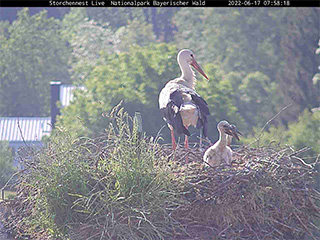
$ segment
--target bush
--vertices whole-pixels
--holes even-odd
[[[12,152],[7,142],[0,142],[0,188],[4,187],[4,186],[8,181],[14,172],[15,170],[13,166],[13,157]]]
[[[169,215],[177,205],[179,200],[174,182],[163,159],[156,159],[157,145],[157,139],[153,140],[138,132],[132,118],[121,109],[115,109],[110,116],[111,123],[106,133],[98,139],[82,138],[73,139],[68,133],[62,130],[56,131],[44,149],[34,154],[32,160],[25,163],[25,173],[20,178],[18,196],[24,195],[28,203],[28,207],[20,207],[29,210],[23,218],[23,229],[14,229],[22,235],[30,235],[34,238],[44,231],[53,237],[60,238],[86,239],[90,237],[94,239],[152,239],[165,238],[178,231],[181,226]]]
[[[289,123],[287,128],[281,125],[277,126],[272,126],[266,131],[260,133],[260,129],[255,128],[252,135],[246,138],[242,138],[242,142],[249,144],[255,141],[259,145],[268,145],[272,143],[281,144],[283,145],[286,144],[294,148],[294,149],[311,148],[310,150],[301,153],[300,156],[305,158],[310,162],[320,154],[320,111],[313,113],[305,110],[299,117],[297,122],[293,122]]]

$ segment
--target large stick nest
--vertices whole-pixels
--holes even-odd
[[[183,204],[171,212],[174,219],[183,226],[184,231],[177,231],[172,239],[265,239],[303,239],[308,236],[316,240],[319,235],[319,222],[320,212],[316,202],[320,200],[320,194],[315,188],[314,180],[317,173],[315,169],[316,164],[306,164],[302,159],[298,157],[299,151],[295,151],[289,147],[261,147],[257,149],[243,147],[238,149],[235,154],[235,158],[231,166],[222,165],[214,168],[207,165],[202,161],[204,150],[197,147],[190,148],[188,152],[180,146],[174,153],[170,145],[159,145],[158,155],[160,159],[165,157],[180,187]],[[29,191],[27,185],[24,189],[20,188],[17,197],[6,204],[9,210],[6,224],[13,233],[24,236],[24,229],[28,228],[21,219],[32,214],[33,203],[27,200]],[[47,233],[39,232],[32,238],[47,239]],[[185,157],[188,156],[189,164],[185,164]]]
[[[316,240],[319,235],[319,210],[315,203],[320,200],[319,192],[315,188],[314,180],[317,173],[315,169],[316,163],[308,164],[296,155],[305,150],[295,151],[289,147],[263,147],[256,149],[243,147],[238,149],[234,155],[234,160],[231,166],[222,165],[214,168],[207,165],[202,160],[203,152],[198,147],[188,152],[180,147],[174,154],[169,146],[163,146],[163,152],[170,157],[172,162],[176,165],[175,171],[176,177],[185,177],[184,196],[188,203],[176,212],[176,218],[183,222],[191,239],[303,239],[306,235]],[[185,156],[193,162],[185,165]]]

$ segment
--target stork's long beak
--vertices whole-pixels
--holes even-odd
[[[232,136],[233,137],[235,137],[238,141],[240,140],[239,135],[242,136],[242,133],[238,130],[236,126],[232,124],[233,125],[225,126],[224,130],[225,128],[225,133]]]
[[[236,129],[233,129],[232,133],[234,138],[235,137],[238,141],[240,140],[239,135],[242,136],[242,133]]]
[[[200,66],[192,56],[192,60],[190,64],[192,66],[202,75],[208,80],[209,80],[209,79]]]

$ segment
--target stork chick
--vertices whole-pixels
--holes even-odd
[[[231,164],[233,152],[231,148],[227,145],[228,141],[227,137],[229,136],[234,137],[238,140],[240,140],[238,135],[242,135],[237,129],[234,125],[230,125],[227,121],[220,121],[217,126],[219,133],[219,139],[214,145],[207,149],[203,157],[203,160],[208,164],[213,167],[218,166],[222,163],[225,163],[229,165]]]

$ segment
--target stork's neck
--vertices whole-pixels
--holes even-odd
[[[218,139],[219,143],[219,145],[222,149],[223,148],[227,146],[227,134],[223,132],[219,131],[220,135],[219,133],[219,141]]]
[[[181,78],[184,79],[187,87],[194,89],[195,81],[195,74],[194,72],[191,68],[189,64],[185,61],[180,62],[179,60],[179,65],[182,73]]]

